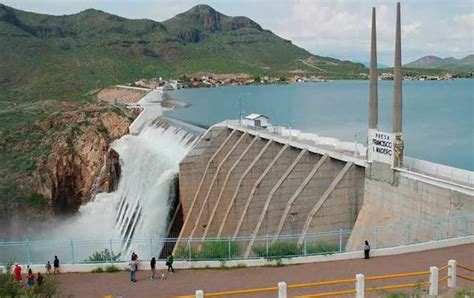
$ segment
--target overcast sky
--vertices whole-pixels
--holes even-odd
[[[388,65],[393,65],[394,30],[396,1],[382,0],[205,0],[198,1],[193,0],[0,0],[1,3],[23,10],[58,15],[75,13],[88,8],[94,8],[128,18],[146,18],[158,21],[163,21],[189,9],[196,4],[207,4],[224,14],[231,16],[245,16],[249,17],[264,27],[302,47],[315,54],[356,61],[368,61],[368,55],[370,31],[370,15],[372,5],[377,8],[379,62]],[[403,64],[426,55],[435,55],[443,57],[453,56],[459,59],[474,52],[474,0],[402,0],[402,36]]]

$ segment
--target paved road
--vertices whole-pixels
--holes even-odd
[[[138,283],[129,282],[129,272],[107,273],[91,273],[63,274],[59,276],[62,291],[66,294],[71,294],[75,297],[101,297],[107,295],[118,297],[167,297],[177,295],[190,295],[197,289],[203,289],[206,293],[251,288],[276,286],[278,281],[285,281],[290,284],[349,278],[354,278],[356,273],[361,273],[365,276],[430,270],[428,266],[436,266],[441,267],[447,264],[449,259],[456,259],[459,263],[474,268],[474,244],[470,244],[447,248],[426,251],[419,253],[412,253],[395,256],[378,257],[367,260],[362,259],[343,261],[321,262],[317,263],[276,267],[241,268],[237,269],[198,269],[180,270],[173,274],[167,274],[167,280],[151,281],[148,272],[142,271],[138,273]],[[313,293],[320,291],[349,289],[353,286],[349,284],[344,286],[289,291],[289,296]],[[276,297],[275,293],[270,294],[248,295],[246,297]],[[405,279],[402,283],[420,280],[420,277],[413,279]],[[375,286],[380,285],[373,282],[365,286]],[[383,296],[381,292],[372,296]],[[446,281],[440,287],[445,289]],[[426,281],[428,277],[421,277]],[[387,286],[387,281],[382,284]],[[445,276],[445,272],[439,276]],[[240,295],[235,297],[244,297]]]

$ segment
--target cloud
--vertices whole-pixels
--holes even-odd
[[[385,0],[363,1],[353,1],[297,0],[292,3],[288,15],[277,24],[275,32],[316,54],[331,55],[347,59],[362,60],[368,59],[370,34],[371,6],[375,6],[377,10],[377,36],[379,59],[382,63],[390,63],[393,57],[395,26],[395,7],[394,2]],[[472,44],[474,28],[474,13],[450,16],[456,10],[465,10],[465,4],[444,6],[437,2],[428,1],[412,2],[407,1],[402,4],[402,45],[404,58],[407,62],[428,54],[435,54],[444,56],[456,53],[462,55],[472,54]]]

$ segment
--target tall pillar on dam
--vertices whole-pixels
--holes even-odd
[[[400,8],[400,4],[398,1],[397,6],[396,23],[395,46],[394,73],[393,82],[394,82],[393,89],[393,101],[392,114],[394,142],[394,152],[393,167],[398,167],[401,165],[403,157],[403,151],[404,145],[402,137],[402,77],[401,54],[401,31]]]
[[[377,82],[378,78],[377,63],[377,57],[376,34],[376,10],[374,6],[372,9],[372,17],[371,40],[371,45],[370,68],[370,72],[369,77],[370,81],[369,86],[369,129],[376,129],[378,122],[378,97]]]

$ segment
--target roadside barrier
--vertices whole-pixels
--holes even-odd
[[[439,292],[439,283],[447,281],[447,288],[456,288],[457,277],[474,283],[474,278],[461,274],[457,273],[458,269],[474,273],[474,269],[457,263],[456,260],[449,260],[448,264],[442,267],[431,266],[428,271],[423,271],[372,276],[365,277],[363,274],[357,274],[355,278],[334,280],[317,282],[287,285],[284,281],[278,283],[276,287],[259,288],[208,293],[204,293],[201,289],[196,291],[195,295],[183,296],[179,296],[179,298],[190,298],[219,297],[267,292],[278,292],[278,298],[288,298],[287,291],[294,289],[311,288],[334,285],[352,284],[354,288],[350,289],[297,296],[295,298],[311,298],[349,295],[354,294],[356,298],[364,298],[365,293],[369,292],[420,287],[428,287],[428,291],[429,295],[436,296]],[[415,282],[373,287],[366,287],[365,282],[410,278],[414,277],[428,277],[428,280]],[[439,277],[445,272],[446,276]]]

